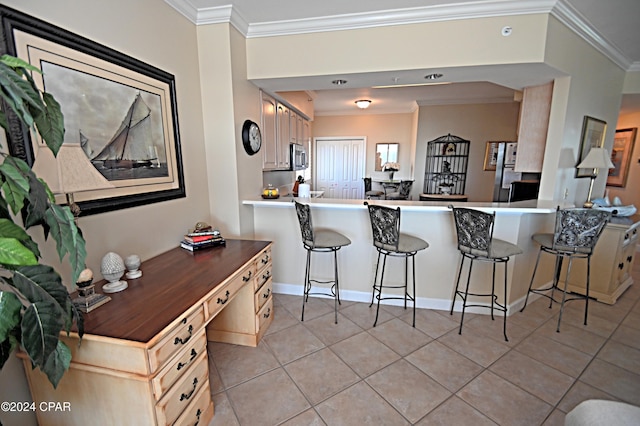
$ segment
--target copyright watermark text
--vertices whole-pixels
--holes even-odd
[[[38,411],[45,412],[71,412],[71,402],[43,401],[38,403],[25,401],[24,402],[18,401],[4,401],[0,403],[0,408],[2,412],[34,412]]]

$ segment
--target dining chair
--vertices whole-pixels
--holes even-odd
[[[414,180],[402,180],[398,186],[396,191],[385,194],[385,199],[396,200],[408,200],[412,187]]]
[[[364,179],[363,177],[365,196],[366,199],[376,198],[380,198],[384,195],[384,191],[378,190],[372,190],[372,178],[370,177],[365,177]]]

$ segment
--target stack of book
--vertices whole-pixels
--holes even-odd
[[[195,251],[203,249],[225,245],[225,241],[218,230],[199,230],[185,234],[184,238],[181,242],[180,246],[184,249],[191,251]]]

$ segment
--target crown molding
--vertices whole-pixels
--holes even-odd
[[[564,0],[559,0],[552,10],[551,15],[553,16],[579,36],[601,53],[607,57],[624,70],[627,71],[631,70],[632,63],[616,46],[610,43],[600,35],[594,27],[588,22],[584,16]]]
[[[453,20],[542,13],[550,14],[619,66],[626,71],[640,71],[640,62],[633,63],[616,47],[603,38],[587,20],[565,0],[500,0],[472,1],[459,4],[427,6],[421,7],[310,18],[267,22],[249,23],[238,9],[231,4],[219,7],[197,8],[191,0],[166,0],[164,1],[196,25],[223,23],[229,23],[247,38],[254,38],[367,28],[417,23],[438,22]]]
[[[558,0],[490,0],[486,1],[447,5],[440,5],[349,14],[280,21],[255,23],[250,25],[246,38],[289,35],[320,32],[346,30],[419,23],[434,22],[465,19],[541,13],[549,13]]]

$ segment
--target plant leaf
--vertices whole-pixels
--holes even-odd
[[[67,317],[71,316],[70,308],[71,302],[70,296],[59,275],[52,267],[45,265],[38,264],[33,266],[26,266],[15,269],[11,284],[20,291],[23,296],[33,303],[40,301],[50,301],[52,297],[60,308],[60,315]]]
[[[68,369],[71,361],[71,351],[63,342],[58,340],[56,349],[52,352],[44,365],[39,367],[46,374],[54,388],[57,388],[57,386],[64,374]]]
[[[45,213],[50,203],[49,194],[46,185],[43,185],[42,181],[36,177],[32,172],[27,175],[30,186],[29,196],[25,203],[26,210],[25,227],[29,228],[33,226],[42,224],[44,221]]]
[[[15,330],[20,324],[20,310],[22,309],[22,305],[17,296],[11,292],[5,291],[0,291],[0,341],[8,340],[10,332]]]
[[[84,261],[86,257],[86,252],[85,241],[75,224],[74,217],[68,206],[59,206],[55,204],[51,204],[45,215],[45,221],[49,225],[51,234],[56,242],[56,246],[61,261],[68,252],[69,257],[69,261],[72,267],[72,282],[76,282],[81,271],[85,268]]]
[[[42,138],[56,157],[64,139],[64,121],[60,105],[50,93],[42,93],[45,109],[42,111],[32,110],[36,127]]]
[[[0,63],[0,86],[2,89],[0,92],[9,106],[22,120],[27,126],[32,127],[34,123],[34,119],[31,112],[37,110],[42,111],[42,102],[37,88],[33,86],[31,82],[22,77],[23,73],[12,68],[1,62]]]
[[[29,190],[29,182],[27,176],[22,172],[21,167],[23,166],[29,167],[21,160],[11,156],[6,158],[2,164],[0,164],[0,175],[1,173],[4,181],[2,188],[6,200],[14,214],[17,214],[22,208],[24,204],[24,199],[28,196]]]
[[[0,369],[2,369],[4,365],[13,351],[19,344],[18,340],[16,338],[13,334],[10,334],[8,338],[1,342],[0,343]]]
[[[40,253],[39,249],[37,245],[32,239],[30,235],[21,227],[15,224],[12,220],[0,218],[0,237],[7,238],[14,238],[18,240],[22,245],[31,250],[36,257],[40,257]]]
[[[34,253],[23,245],[16,238],[6,238],[0,237],[0,264],[6,267],[13,266],[36,265],[38,261]]]
[[[63,318],[60,314],[59,307],[55,301],[39,301],[30,305],[24,312],[21,324],[21,339],[22,345],[32,362],[44,372],[45,364],[51,355],[56,349],[58,344],[59,336],[64,324]]]

